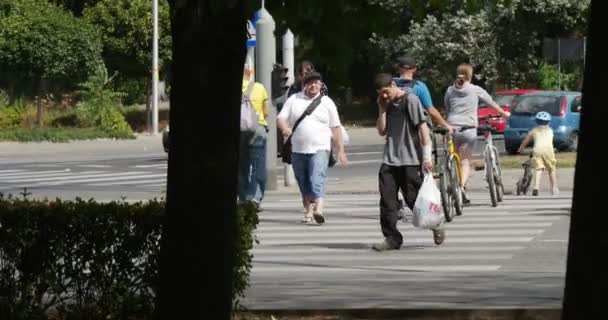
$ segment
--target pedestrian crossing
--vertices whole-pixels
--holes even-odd
[[[53,188],[65,186],[76,186],[79,188],[117,188],[134,189],[148,191],[160,191],[165,189],[166,183],[166,170],[153,170],[161,167],[154,167],[138,168],[134,166],[118,171],[111,167],[109,168],[105,165],[88,165],[75,165],[62,169],[60,167],[34,168],[30,166],[17,169],[4,170],[0,170],[0,192],[19,190],[25,188],[31,189],[44,188]]]
[[[504,264],[509,262],[533,241],[539,238],[560,219],[568,219],[572,196],[565,195],[548,198],[507,196],[497,208],[490,207],[488,193],[471,193],[472,205],[465,208],[464,214],[445,224],[446,240],[440,247],[434,244],[431,231],[418,229],[411,225],[411,215],[397,225],[405,238],[401,250],[376,253],[370,246],[383,240],[379,223],[378,194],[356,195],[328,195],[325,211],[326,222],[323,226],[299,224],[302,215],[301,201],[297,198],[285,199],[266,199],[263,203],[257,233],[259,244],[254,245],[252,275],[268,277],[276,273],[297,275],[303,272],[368,272],[372,271],[487,272],[498,272]]]

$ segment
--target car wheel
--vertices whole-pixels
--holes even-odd
[[[578,145],[578,133],[576,132],[572,132],[569,137],[568,139],[567,146],[567,151],[574,152],[576,152]]]

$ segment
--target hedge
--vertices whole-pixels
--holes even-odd
[[[0,195],[0,319],[23,320],[56,318],[54,319],[157,319],[156,302],[159,285],[159,262],[162,221],[165,205],[163,200],[151,200],[147,202],[128,203],[124,201],[104,203],[88,200],[77,199],[73,201],[53,200],[32,200]],[[238,206],[236,227],[240,229],[237,241],[237,264],[234,272],[233,301],[237,304],[247,286],[252,257],[249,251],[256,240],[253,233],[258,223],[257,212],[253,205]]]

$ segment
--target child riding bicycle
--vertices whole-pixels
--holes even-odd
[[[546,169],[549,175],[551,192],[554,195],[558,194],[559,190],[557,186],[556,169],[556,160],[554,152],[553,139],[553,132],[550,126],[551,116],[548,112],[542,111],[537,113],[535,118],[538,126],[531,130],[521,144],[518,151],[521,153],[530,142],[534,141],[532,157],[532,166],[535,170],[534,179],[534,185],[532,193],[533,196],[538,196],[539,193],[540,179],[542,172]]]

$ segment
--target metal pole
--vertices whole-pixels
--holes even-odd
[[[256,26],[256,52],[255,56],[256,62],[256,81],[261,83],[267,91],[268,97],[272,97],[272,82],[271,75],[276,59],[276,46],[274,33],[275,27],[275,23],[272,17],[266,9],[262,8],[259,12],[258,19]],[[277,178],[278,174],[277,163],[277,143],[276,112],[276,106],[271,106],[267,120],[268,128],[266,158],[267,172],[267,181],[266,190],[278,190]]]
[[[283,66],[288,68],[287,73],[288,79],[286,83],[288,85],[292,85],[295,79],[294,70],[294,37],[292,32],[288,29],[283,37]],[[284,186],[291,186],[295,184],[295,178],[292,166],[289,164],[284,164]]]
[[[585,67],[586,57],[586,37],[583,37],[583,67]]]
[[[558,57],[558,90],[561,90],[561,49],[560,38],[557,39]]]
[[[153,92],[152,103],[153,101],[152,122],[152,134],[158,134],[158,100],[159,96],[158,91],[159,71],[158,54],[158,36],[159,38],[158,29],[158,0],[152,0],[153,12],[153,65],[152,70]]]

